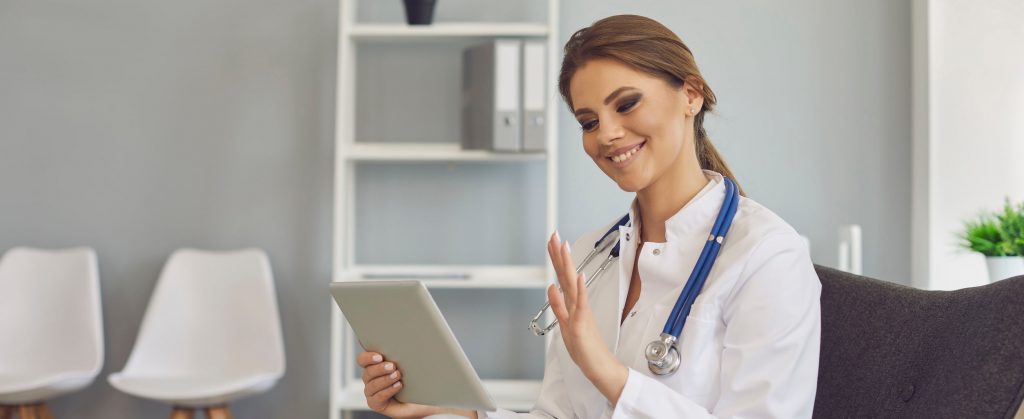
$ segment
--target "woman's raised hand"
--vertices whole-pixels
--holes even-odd
[[[552,285],[547,290],[548,300],[559,324],[562,338],[568,353],[584,374],[614,405],[628,377],[628,371],[617,359],[601,338],[595,319],[588,300],[588,293],[585,284],[585,275],[576,273],[568,242],[562,242],[556,230],[549,240],[547,247],[561,290]]]

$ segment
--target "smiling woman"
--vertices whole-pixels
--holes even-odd
[[[601,150],[591,144],[598,138],[593,135],[600,122],[599,112],[603,107],[611,111],[605,118],[615,118],[617,114],[645,129],[655,124],[664,138],[676,138],[680,144],[666,144],[676,148],[664,150],[675,156],[680,154],[685,133],[692,134],[692,145],[701,168],[717,172],[735,181],[735,176],[709,140],[703,125],[705,113],[713,111],[717,98],[702,76],[690,50],[671,30],[649,18],[633,15],[621,15],[606,18],[576,32],[565,45],[565,54],[559,78],[560,93],[584,131],[584,146],[592,158]],[[605,152],[618,154],[603,156],[616,164],[624,152],[634,151],[645,144],[631,144]],[[603,100],[586,95],[602,89],[614,88]],[[608,165],[597,162],[600,168],[617,180],[606,168],[623,166]],[[635,84],[611,87],[605,84],[620,84],[635,79]],[[685,118],[692,118],[692,128],[687,126]],[[626,187],[620,183],[624,190],[636,191]],[[741,187],[740,194],[746,196]]]
[[[554,232],[546,247],[560,285],[549,287],[547,295],[558,326],[548,351],[541,393],[532,413],[520,414],[508,411],[476,412],[399,403],[392,396],[402,387],[400,375],[384,354],[362,353],[367,401],[374,410],[395,417],[413,417],[447,412],[468,417],[619,418],[645,417],[726,418],[735,417],[810,418],[815,397],[820,336],[820,285],[804,242],[792,227],[768,209],[743,195],[727,165],[708,139],[703,126],[704,115],[715,106],[715,96],[699,72],[691,52],[673,32],[654,20],[636,15],[610,16],[574,33],[567,43],[559,81],[560,93],[580,125],[584,151],[606,175],[623,190],[637,194],[626,216],[581,237],[571,246]],[[605,261],[598,267],[585,265],[593,257]],[[596,278],[588,289],[586,277]]]

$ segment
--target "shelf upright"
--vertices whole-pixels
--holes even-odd
[[[487,289],[496,291],[519,289],[542,289],[553,282],[554,271],[548,262],[544,266],[462,265],[358,265],[355,259],[355,189],[356,163],[363,162],[481,162],[507,164],[542,160],[546,162],[545,227],[548,232],[555,231],[557,216],[557,108],[560,104],[555,86],[560,47],[557,41],[558,0],[548,0],[546,24],[524,23],[438,23],[418,28],[403,24],[362,24],[355,21],[357,0],[339,0],[339,19],[336,86],[335,169],[332,281],[372,280],[381,275],[412,279],[458,272],[459,278],[424,280],[430,289]],[[499,37],[547,38],[547,76],[546,151],[539,153],[498,153],[475,150],[460,150],[458,138],[442,144],[411,144],[358,141],[355,137],[355,95],[356,45],[367,43],[453,42],[469,39],[492,39]],[[349,418],[354,410],[366,410],[362,382],[356,378],[356,348],[354,336],[337,307],[331,299],[330,380],[330,419]],[[485,385],[500,407],[524,412],[532,407],[540,388],[540,380],[483,380]]]

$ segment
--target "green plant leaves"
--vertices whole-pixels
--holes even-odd
[[[1014,205],[1007,197],[1002,212],[996,213],[982,213],[977,219],[965,222],[965,230],[961,237],[961,246],[968,249],[981,253],[986,256],[1017,256],[1024,255],[1024,202]]]

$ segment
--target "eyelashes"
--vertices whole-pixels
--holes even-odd
[[[633,109],[641,99],[642,95],[637,95],[628,97],[621,102],[617,108],[617,112],[622,113],[626,113]],[[594,129],[598,123],[596,119],[580,122],[580,127],[583,132],[588,132]]]
[[[628,111],[634,107],[639,100],[639,98],[633,98],[635,99],[630,99],[624,103],[618,108],[618,112],[623,113]]]

